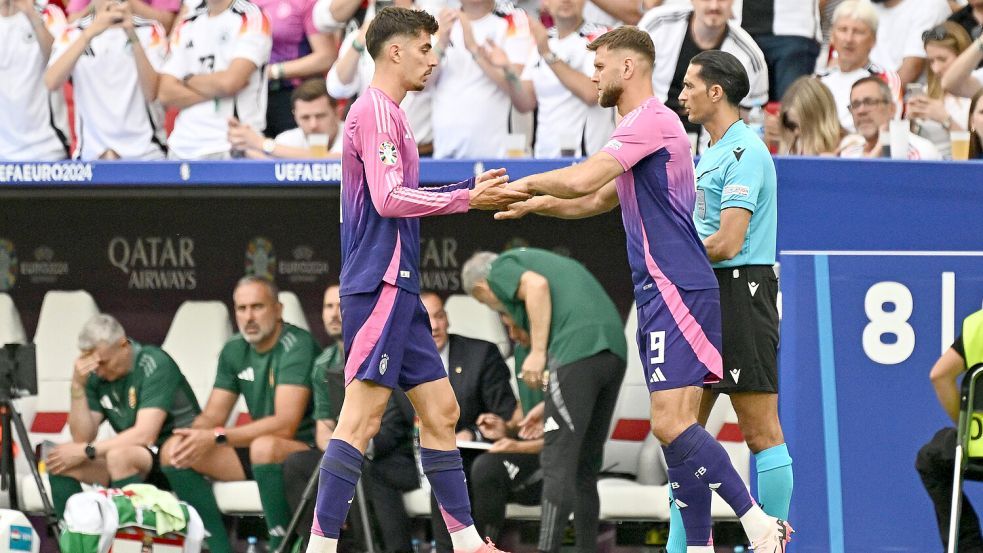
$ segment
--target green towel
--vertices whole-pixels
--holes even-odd
[[[185,530],[187,519],[176,497],[169,492],[163,491],[150,484],[131,484],[123,487],[135,509],[147,509],[155,513],[155,527],[158,535]]]

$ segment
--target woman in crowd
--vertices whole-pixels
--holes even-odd
[[[313,21],[313,10],[316,0],[250,0],[261,8],[270,20],[273,39],[273,44],[270,63],[267,67],[268,86],[267,121],[264,133],[269,137],[274,137],[286,130],[297,127],[292,112],[291,93],[306,78],[314,77],[323,78],[337,58],[337,45],[334,35],[318,32]]]
[[[803,76],[792,83],[783,97],[779,116],[780,126],[780,153],[787,155],[834,156],[845,147],[862,146],[864,140],[858,135],[847,135],[839,121],[834,99],[827,87],[814,77]]]
[[[947,21],[925,32],[922,36],[928,60],[927,81],[926,94],[916,94],[908,99],[907,114],[912,123],[912,132],[930,140],[946,160],[951,158],[950,130],[964,130],[963,122],[966,120],[969,108],[969,99],[956,96],[944,91],[941,84],[942,78],[954,61],[971,43],[970,37],[960,25],[951,21]]]
[[[969,159],[983,159],[983,101],[980,100],[983,98],[983,89],[979,89],[972,98],[969,110],[968,126],[970,131]]]

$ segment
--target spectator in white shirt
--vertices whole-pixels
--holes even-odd
[[[952,12],[945,0],[874,0],[879,22],[876,43],[870,57],[876,63],[889,70],[897,72],[903,85],[920,80],[925,64],[926,54],[921,38],[922,33],[930,29],[950,16]]]
[[[889,123],[894,117],[896,109],[896,101],[890,88],[883,80],[875,76],[869,76],[859,80],[852,86],[850,108],[857,131],[865,140],[861,148],[851,149],[845,148],[840,151],[841,157],[881,157],[884,144],[880,140],[881,133],[888,130]],[[939,152],[931,142],[908,131],[908,150],[906,154],[908,160],[941,160]]]
[[[374,61],[367,51],[365,43],[365,33],[375,14],[376,8],[372,3],[366,12],[361,27],[351,30],[345,38],[339,52],[339,58],[327,74],[327,91],[332,98],[349,99],[363,94],[370,84],[375,68]],[[431,94],[429,87],[421,91],[409,91],[399,105],[406,114],[421,156],[431,156],[433,152],[433,135],[431,119]],[[398,0],[393,4],[398,7],[413,8],[413,3],[409,0]]]
[[[849,133],[855,131],[854,124],[849,108],[852,85],[861,78],[876,75],[886,82],[892,91],[893,97],[900,106],[901,92],[901,82],[897,74],[871,62],[870,54],[875,45],[878,29],[878,16],[872,4],[867,0],[844,0],[837,8],[833,16],[833,29],[831,39],[831,44],[836,53],[836,58],[827,72],[821,75],[822,82],[829,88],[835,100],[841,124]]]
[[[493,44],[504,50],[515,73],[520,73],[532,49],[526,14],[518,9],[507,13],[494,11],[494,0],[462,0],[460,11],[446,9],[441,13],[436,52],[441,61],[432,78],[433,104],[434,158],[494,158],[504,155],[506,138],[509,131],[511,102],[508,92],[510,87],[501,68],[492,64],[487,55],[482,55],[480,47]]]
[[[744,0],[742,7],[740,24],[753,38],[764,54],[768,64],[769,94],[772,100],[780,100],[794,80],[802,76],[814,74],[822,36],[820,21],[819,2],[815,0]]]
[[[245,0],[208,0],[180,21],[171,37],[170,54],[161,71],[159,98],[165,105],[181,109],[169,139],[169,157],[176,159],[226,159],[232,156],[227,136],[229,118],[233,117],[257,130],[265,129],[267,92],[266,76],[263,70],[269,59],[272,45],[270,22],[257,6]]]
[[[750,91],[740,104],[746,111],[755,105],[764,105],[768,100],[768,69],[764,54],[748,33],[732,20],[733,0],[693,0],[692,5],[673,4],[654,8],[645,14],[639,24],[639,28],[647,32],[654,42],[656,55],[653,77],[654,94],[668,107],[678,113],[687,131],[694,139],[699,137],[697,151],[703,150],[710,136],[699,126],[690,122],[678,99],[690,59],[702,51],[718,49],[736,56],[747,72],[750,84]]]
[[[159,77],[157,70],[161,67],[167,50],[165,30],[160,23],[133,15],[129,3],[94,0],[92,13],[67,26],[56,42],[45,75],[45,82],[50,91],[59,90],[70,77],[73,84],[75,108],[74,124],[77,141],[73,157],[84,160],[103,159],[157,160],[166,158],[163,108],[156,101]]]
[[[976,69],[983,61],[983,36],[975,39],[972,44],[959,55],[942,77],[941,82],[943,89],[955,95],[963,97],[973,97],[979,90],[983,89],[983,69]]]
[[[496,46],[483,47],[481,51],[495,65],[503,70],[514,107],[523,114],[536,110],[534,150],[534,158],[549,158],[592,155],[602,147],[615,127],[613,109],[599,107],[597,87],[592,81],[594,53],[586,48],[593,39],[607,31],[606,27],[584,22],[583,15],[585,0],[543,0],[543,6],[552,16],[555,26],[548,31],[537,18],[529,18],[529,26],[537,47],[526,62],[521,76],[514,72],[504,51]]]
[[[912,130],[921,136],[933,142],[944,158],[948,160],[951,156],[950,130],[964,131],[968,116],[970,100],[947,93],[942,89],[940,81],[959,54],[970,46],[971,39],[960,24],[951,21],[947,21],[922,34],[928,61],[927,78],[927,89],[922,88],[922,93],[909,95],[906,114],[912,121]],[[915,88],[921,84],[913,84]]]
[[[44,71],[51,53],[54,40],[65,24],[65,16],[57,6],[51,5],[41,8],[31,0],[1,0],[0,5],[0,161],[53,161],[67,158],[69,145],[66,131],[56,121],[52,95],[48,93],[43,82]]]
[[[292,91],[292,112],[297,127],[280,133],[273,139],[267,138],[247,125],[234,119],[229,123],[229,140],[233,149],[245,152],[246,157],[254,159],[281,158],[309,159],[315,156],[311,150],[310,135],[323,135],[329,148],[327,158],[341,158],[343,128],[337,113],[337,102],[327,94],[324,79],[308,79]]]

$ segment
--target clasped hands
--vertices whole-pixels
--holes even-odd
[[[499,211],[495,215],[495,219],[517,219],[528,213],[531,208],[528,203],[533,197],[523,179],[511,183],[504,168],[499,168],[486,171],[477,176],[475,180],[475,186],[470,192],[470,207],[476,209]]]

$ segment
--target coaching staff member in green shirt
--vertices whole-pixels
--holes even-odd
[[[500,255],[488,252],[477,252],[461,269],[464,290],[486,305],[507,316],[511,324],[530,333],[530,349],[522,365],[521,379],[530,387],[546,387],[544,441],[540,464],[544,467],[541,526],[538,550],[545,553],[557,553],[563,540],[564,530],[573,510],[578,553],[596,551],[599,505],[596,482],[602,459],[603,448],[626,367],[627,350],[622,321],[613,303],[597,280],[579,262],[541,249],[521,248],[507,251]]]
[[[80,482],[118,487],[146,481],[159,486],[167,484],[160,470],[158,448],[176,429],[189,426],[201,411],[192,389],[172,358],[160,348],[128,339],[121,324],[111,315],[100,314],[92,317],[84,325],[78,337],[78,346],[81,352],[75,363],[71,384],[71,404],[68,421],[73,442],[56,446],[49,455],[46,464],[55,508],[59,517],[63,517],[65,504],[71,495],[82,491]],[[106,419],[117,434],[111,438],[95,441],[99,426]]]
[[[230,551],[227,535],[210,486],[204,477],[222,481],[256,479],[270,536],[269,547],[274,550],[282,539],[291,515],[284,493],[282,463],[292,453],[314,447],[314,422],[311,416],[311,375],[313,363],[320,351],[312,336],[306,331],[282,321],[282,306],[278,300],[278,290],[271,281],[247,275],[238,282],[233,295],[236,324],[240,332],[229,340],[221,351],[214,388],[201,415],[196,418],[191,428],[179,430],[162,448],[162,464],[174,491],[179,497],[195,507],[212,536],[208,541],[212,553]],[[252,422],[228,429],[223,428],[240,394],[244,396]]]

